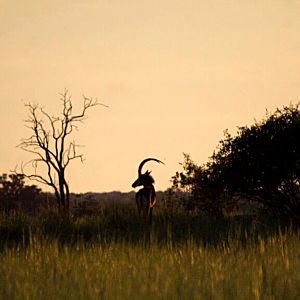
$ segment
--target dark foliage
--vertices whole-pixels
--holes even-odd
[[[199,207],[205,211],[219,214],[227,207],[231,205],[233,200],[242,199],[260,203],[270,212],[275,215],[299,218],[300,214],[300,114],[299,105],[278,109],[271,115],[267,114],[264,120],[249,127],[240,127],[236,136],[232,137],[226,130],[225,137],[220,143],[218,149],[213,155],[208,163],[202,167],[196,166],[185,157],[184,172],[176,174],[174,181],[175,185],[179,183],[184,186],[190,185],[193,197]]]
[[[29,213],[33,213],[37,210],[43,205],[42,200],[43,196],[40,189],[35,185],[26,185],[24,180],[25,176],[22,174],[3,174],[0,178],[0,209],[7,214],[13,211],[21,211]]]

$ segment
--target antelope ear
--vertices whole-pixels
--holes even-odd
[[[151,171],[147,170],[145,173],[145,175],[150,175]]]

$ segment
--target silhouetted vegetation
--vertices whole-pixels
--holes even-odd
[[[215,246],[226,245],[231,240],[238,240],[241,245],[250,241],[255,244],[259,238],[267,239],[283,231],[297,231],[297,227],[292,224],[282,223],[278,219],[270,217],[258,217],[244,215],[240,216],[230,216],[221,219],[215,217],[201,216],[197,214],[187,214],[183,211],[171,212],[162,207],[158,207],[154,222],[151,227],[147,222],[139,219],[134,205],[118,205],[104,207],[97,215],[72,218],[62,216],[55,212],[49,212],[37,217],[16,213],[8,216],[0,214],[0,247],[26,247],[31,239],[39,239],[55,241],[61,245],[68,245],[72,246],[81,243],[88,245],[108,243],[112,242],[147,245],[151,243],[162,246],[171,243],[175,246],[184,244],[192,239],[194,243],[204,246]]]
[[[0,210],[7,214],[8,214],[12,211],[17,212],[21,212],[25,213],[34,214],[44,206],[44,208],[46,204],[44,195],[39,188],[35,185],[26,185],[24,180],[25,176],[21,174],[4,174],[0,176]]]
[[[90,98],[84,97],[83,102],[83,107],[78,114],[73,114],[73,107],[71,99],[66,90],[61,96],[62,108],[62,112],[60,116],[52,116],[37,105],[29,104],[27,106],[29,110],[29,115],[26,121],[27,127],[31,130],[31,134],[29,138],[24,138],[19,146],[24,150],[34,155],[34,159],[29,162],[35,168],[32,174],[25,173],[22,167],[22,173],[26,174],[27,178],[35,180],[40,183],[48,185],[53,189],[57,202],[58,210],[62,213],[68,213],[70,204],[70,194],[69,185],[66,176],[66,169],[73,160],[78,159],[83,160],[83,154],[78,154],[78,145],[73,141],[68,140],[80,122],[86,119],[86,114],[87,110],[99,104],[97,101]]]
[[[291,106],[278,109],[272,114],[267,114],[265,119],[250,126],[239,127],[237,135],[233,137],[226,130],[224,139],[219,144],[218,149],[210,159],[208,163],[202,166],[196,165],[186,154],[183,166],[183,172],[176,174],[173,178],[174,188],[190,188],[192,195],[190,201],[191,205],[202,211],[215,215],[223,215],[225,210],[243,201],[257,203],[264,209],[274,215],[291,218],[299,220],[300,214],[300,116],[299,105]]]

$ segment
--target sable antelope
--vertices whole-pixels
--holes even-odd
[[[149,174],[152,172],[147,170],[143,175],[142,173],[142,169],[145,163],[152,160],[164,164],[163,162],[157,159],[153,158],[147,158],[142,161],[139,166],[138,171],[138,177],[136,181],[132,184],[133,189],[134,188],[138,186],[143,186],[143,188],[139,190],[136,194],[136,202],[139,216],[141,217],[142,216],[149,219],[150,225],[152,221],[152,210],[156,203],[156,195],[154,185],[154,180],[152,176]]]

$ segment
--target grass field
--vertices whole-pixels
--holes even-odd
[[[0,265],[0,299],[300,299],[300,232],[291,226],[285,227],[273,221],[259,221],[249,217],[232,217],[222,220],[180,214],[168,215],[162,212],[158,214],[151,229],[147,225],[139,223],[134,210],[113,209],[105,216],[84,218],[73,221],[62,220],[56,215],[33,221],[20,216],[2,217],[0,224],[0,240],[1,244]]]

